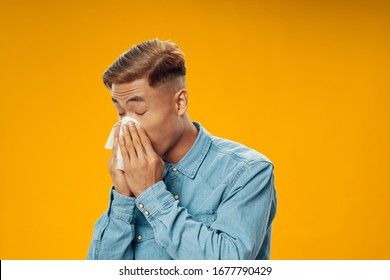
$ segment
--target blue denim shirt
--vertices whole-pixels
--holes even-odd
[[[123,196],[111,188],[109,208],[96,223],[87,259],[270,259],[271,227],[276,211],[276,195],[274,185],[273,164],[263,155],[238,143],[210,135],[199,123],[193,122],[199,131],[196,141],[183,158],[176,165],[166,162],[163,179],[150,187],[136,198]]]

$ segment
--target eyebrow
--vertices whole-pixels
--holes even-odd
[[[126,105],[127,104],[130,102],[145,102],[144,98],[143,98],[139,96],[136,96],[132,97],[126,101]],[[112,100],[114,103],[118,103],[118,101],[116,99],[112,98]]]

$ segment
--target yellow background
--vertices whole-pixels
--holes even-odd
[[[1,99],[0,104],[1,138],[0,259],[85,259],[94,223],[107,206],[111,182],[106,165],[110,154],[103,146],[117,117],[108,92],[101,83],[102,72],[123,52],[133,45],[152,38],[171,39],[186,53],[190,99],[190,117],[205,126],[212,134],[240,142],[261,152],[274,161],[279,208],[273,227],[272,259],[390,259],[390,203],[389,94],[390,6],[388,1],[225,1],[1,1],[0,5],[1,50],[0,55]]]

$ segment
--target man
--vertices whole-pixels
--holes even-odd
[[[137,120],[140,125],[131,122],[123,127],[123,137],[119,137],[120,123],[116,126],[114,146],[109,163],[109,170],[113,184],[110,194],[109,208],[97,221],[87,259],[270,259],[271,227],[276,211],[276,196],[274,186],[273,165],[265,156],[240,144],[213,136],[197,122],[191,122],[187,113],[188,93],[185,87],[185,76],[186,72],[184,54],[173,42],[155,39],[134,46],[115,61],[104,74],[103,81],[111,93],[112,99],[120,118],[128,116]],[[117,169],[117,148],[122,152],[124,171]]]

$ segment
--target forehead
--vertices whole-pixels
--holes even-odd
[[[111,89],[111,95],[116,99],[121,99],[134,95],[141,95],[143,96],[147,94],[150,87],[149,86],[147,82],[143,79],[139,79],[129,83],[117,84],[112,84]]]

